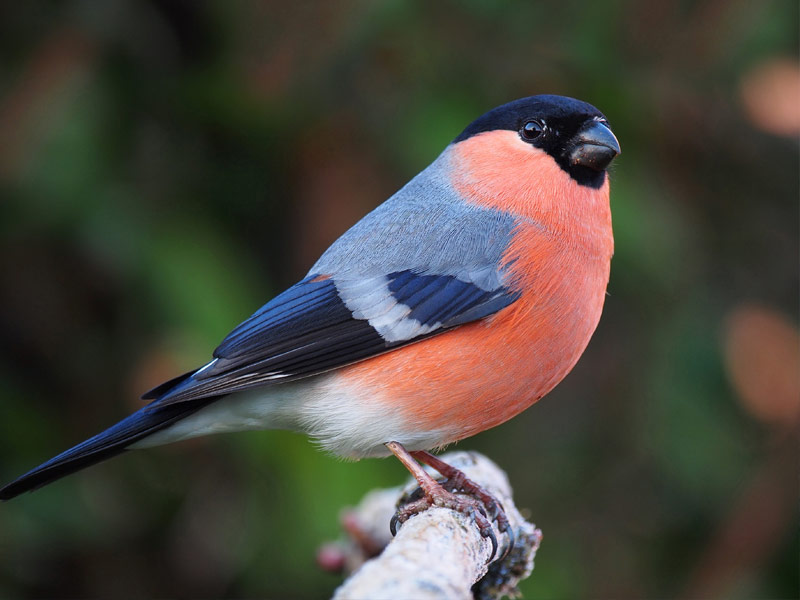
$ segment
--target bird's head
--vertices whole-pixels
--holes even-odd
[[[526,151],[543,152],[550,156],[560,168],[579,184],[597,189],[604,185],[606,169],[620,152],[619,144],[603,114],[592,105],[572,98],[553,95],[538,95],[517,100],[498,107],[486,113],[474,121],[455,139],[453,143],[461,143],[480,136],[488,152],[502,152],[504,148],[495,146],[495,141],[503,140],[515,142],[510,151],[523,157]]]

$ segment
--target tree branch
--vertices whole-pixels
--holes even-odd
[[[468,477],[492,493],[503,504],[516,538],[514,549],[503,558],[509,538],[495,529],[500,548],[492,563],[486,564],[492,549],[490,541],[482,537],[470,518],[449,509],[435,507],[411,518],[400,527],[396,537],[392,540],[389,531],[389,522],[401,497],[409,495],[417,486],[413,478],[405,487],[373,491],[366,495],[359,506],[342,516],[342,523],[350,538],[346,545],[322,550],[319,558],[322,565],[335,563],[353,573],[335,593],[334,600],[377,599],[381,598],[450,599],[493,599],[515,594],[517,583],[529,575],[533,567],[533,560],[541,538],[541,531],[523,519],[512,500],[511,489],[506,476],[493,462],[480,454],[469,452],[454,452],[441,457],[448,463],[465,472]]]

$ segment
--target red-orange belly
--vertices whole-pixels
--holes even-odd
[[[531,227],[517,233],[515,244],[525,244],[527,261],[517,257],[513,270],[520,273],[524,291],[516,302],[490,318],[466,325],[426,340],[345,368],[338,374],[359,392],[360,397],[382,405],[388,418],[397,419],[407,431],[442,431],[444,444],[459,440],[502,423],[527,408],[551,390],[573,367],[584,350],[600,318],[609,272],[610,254],[593,256],[583,248],[564,247],[562,241],[551,238],[539,228]]]

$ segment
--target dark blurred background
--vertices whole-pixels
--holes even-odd
[[[797,2],[737,0],[558,2],[352,0],[347,2],[27,1],[0,6],[0,475],[6,481],[138,408],[141,391],[204,361],[222,336],[274,294],[301,277],[328,243],[429,163],[470,120],[497,104],[536,93],[560,93],[589,101],[606,113],[624,149],[611,175],[616,250],[605,313],[593,341],[575,371],[546,400],[507,424],[458,445],[486,453],[508,471],[519,503],[545,533],[533,576],[523,585],[526,598],[797,598],[798,592],[798,182],[800,103]],[[209,438],[123,456],[0,507],[0,598],[238,597],[323,598],[340,582],[315,566],[315,548],[339,534],[338,513],[373,487],[397,484],[407,476],[397,461],[342,462],[322,454],[300,434],[261,432]]]

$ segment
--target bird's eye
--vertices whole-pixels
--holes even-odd
[[[544,126],[540,121],[533,120],[525,123],[520,130],[520,134],[522,138],[528,141],[534,140],[542,135],[544,131]]]

